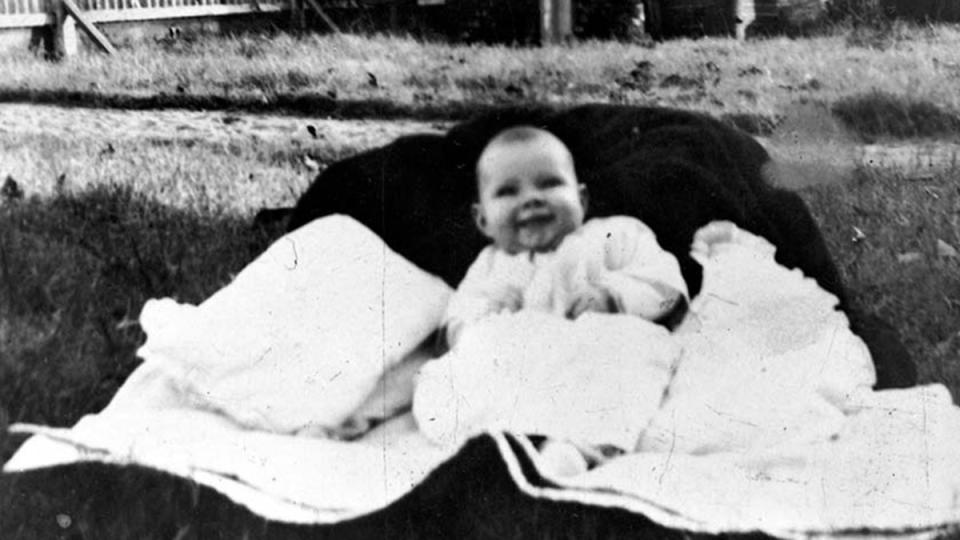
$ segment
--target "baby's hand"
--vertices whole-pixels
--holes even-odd
[[[699,229],[694,236],[692,247],[693,252],[709,256],[713,254],[717,245],[725,243],[732,243],[735,239],[739,228],[734,223],[727,221],[714,221]]]
[[[575,319],[584,313],[589,311],[610,313],[617,311],[615,303],[608,292],[598,287],[585,287],[573,295],[573,300],[566,313],[567,318]]]
[[[523,297],[520,289],[513,287],[506,287],[498,296],[493,312],[503,312],[501,311],[514,312],[518,311],[522,308],[523,302]]]
[[[774,246],[763,238],[742,229],[732,222],[726,221],[714,221],[701,228],[695,233],[691,248],[691,255],[695,258],[700,257],[709,258],[717,255],[731,246],[735,245],[748,248],[762,255],[772,257],[776,251]]]

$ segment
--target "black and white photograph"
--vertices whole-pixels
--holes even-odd
[[[0,0],[0,539],[609,539],[960,539],[960,0]]]

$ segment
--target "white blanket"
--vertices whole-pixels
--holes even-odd
[[[628,451],[704,454],[827,440],[838,433],[854,398],[869,392],[876,378],[866,345],[848,329],[845,316],[834,309],[838,300],[797,271],[788,271],[773,263],[774,246],[729,225],[729,239],[720,244],[698,246],[693,255],[708,268],[702,292],[691,305],[692,321],[673,334],[650,322],[628,315],[589,314],[572,321],[540,313],[522,312],[493,316],[465,330],[454,351],[424,367],[415,396],[414,412],[424,433],[439,444],[455,444],[492,428],[511,432],[545,434],[583,445],[609,445]]]
[[[771,245],[743,232],[729,242],[694,250],[704,269],[704,289],[692,304],[693,322],[672,335],[637,319],[607,315],[588,316],[573,322],[522,316],[493,320],[473,333],[473,344],[424,368],[415,407],[421,427],[406,412],[351,442],[302,435],[334,432],[358,411],[387,417],[409,405],[414,393],[408,376],[382,382],[383,373],[409,373],[425,360],[420,344],[435,328],[449,290],[390,251],[377,237],[349,218],[336,216],[315,222],[281,239],[226,287],[199,306],[182,306],[167,300],[148,303],[141,318],[149,338],[141,352],[144,361],[105,410],[67,428],[20,425],[13,428],[35,434],[3,468],[9,472],[87,460],[149,466],[207,484],[270,519],[325,524],[378,510],[409,491],[474,433],[492,432],[517,485],[531,496],[626,508],[668,527],[706,533],[760,531],[780,536],[875,534],[927,535],[960,524],[960,437],[960,412],[941,385],[896,391],[872,392],[873,372],[865,346],[850,331],[833,298],[801,274],[775,264]],[[531,445],[521,444],[541,473],[560,487],[535,486],[525,478],[501,430],[637,449],[574,478],[554,475]]]
[[[494,316],[464,330],[454,350],[422,368],[414,396],[413,412],[422,432],[439,445],[456,447],[472,437],[491,430],[544,435],[585,445],[607,445],[632,452],[647,423],[660,406],[681,349],[666,329],[634,316],[589,314],[572,321],[551,314],[524,311]]]
[[[148,339],[137,353],[146,363],[159,365],[197,406],[218,411],[245,427],[280,433],[319,431],[337,426],[350,416],[373,390],[381,374],[394,367],[436,329],[451,290],[438,278],[430,276],[390,250],[373,233],[348,217],[332,216],[311,227],[282,237],[238,275],[231,283],[198,306],[180,304],[170,299],[147,301],[139,319]]]

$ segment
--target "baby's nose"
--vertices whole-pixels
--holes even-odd
[[[527,194],[525,198],[522,207],[525,208],[534,208],[539,207],[544,205],[545,203],[544,199],[541,194],[535,192]]]

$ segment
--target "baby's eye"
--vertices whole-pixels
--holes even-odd
[[[565,183],[561,178],[554,176],[542,178],[538,183],[541,188],[552,188],[561,186]]]
[[[504,186],[497,189],[494,194],[495,197],[506,197],[513,196],[517,194],[517,188],[514,186]]]

